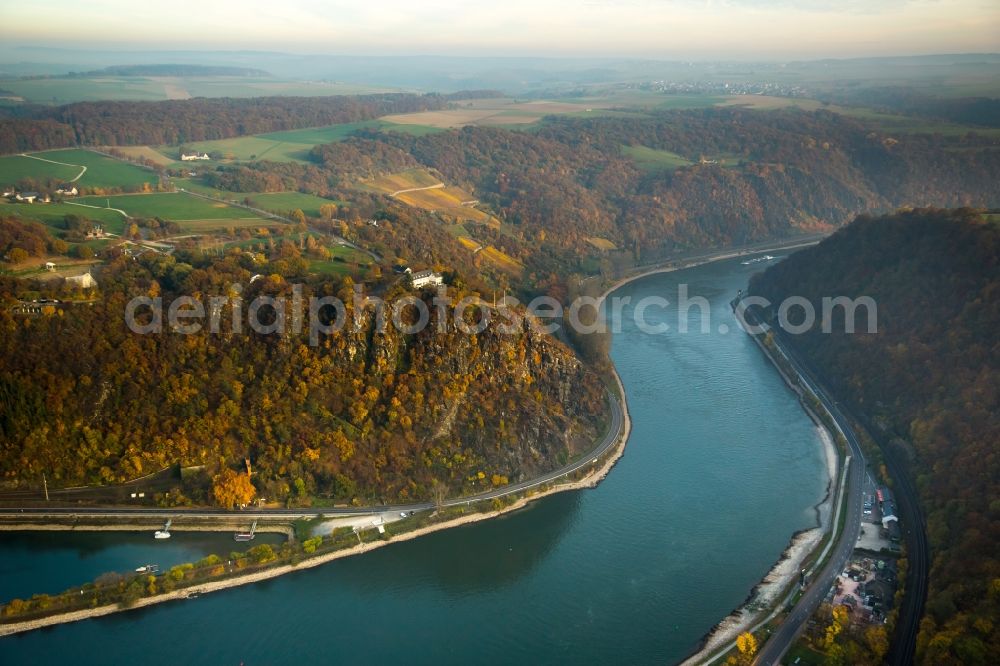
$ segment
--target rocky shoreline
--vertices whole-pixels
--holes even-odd
[[[751,335],[757,345],[770,360],[788,387],[799,395],[802,408],[814,423],[822,443],[828,476],[827,493],[814,507],[817,523],[817,527],[795,533],[778,561],[759,583],[752,589],[744,602],[703,637],[697,651],[683,662],[681,666],[692,666],[710,661],[720,649],[736,640],[741,633],[753,630],[762,620],[761,613],[774,607],[780,593],[793,583],[801,570],[804,562],[818,547],[826,533],[830,530],[837,492],[836,488],[840,459],[833,437],[817,415],[801,400],[801,390],[771,357],[769,352],[756,336]]]

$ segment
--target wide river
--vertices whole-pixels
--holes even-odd
[[[825,494],[826,474],[818,432],[751,340],[736,326],[727,303],[758,266],[744,266],[733,260],[641,279],[619,289],[614,296],[662,296],[675,303],[680,282],[711,303],[711,331],[700,333],[700,311],[692,307],[690,332],[678,334],[678,309],[654,306],[645,310],[646,323],[666,322],[672,330],[660,335],[639,331],[627,306],[621,332],[613,338],[612,356],[625,386],[634,427],[624,456],[597,489],[554,495],[509,516],[434,534],[266,582],[0,640],[0,664],[280,664],[325,663],[356,664],[673,663],[690,654],[704,634],[741,603],[779,557],[795,531],[816,525],[813,507]],[[107,570],[120,570],[153,561],[165,565],[207,552],[232,550],[229,536],[180,538],[155,544],[149,535],[47,533],[31,535],[0,533],[0,598],[64,588]]]

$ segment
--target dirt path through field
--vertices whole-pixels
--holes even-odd
[[[86,204],[75,202],[68,201],[64,201],[66,204],[101,210],[110,210],[118,212],[128,219],[129,216],[124,210],[115,208],[107,207],[103,207]]]
[[[87,171],[87,167],[82,165],[72,164],[55,161],[46,159],[32,155],[22,153],[21,156],[55,164],[67,166],[78,167],[82,169],[79,174],[68,182],[72,183],[77,181]]]
[[[433,185],[428,186],[403,189],[392,192],[389,196],[395,197],[401,194],[418,191],[444,188],[446,184],[442,183],[438,183]]]

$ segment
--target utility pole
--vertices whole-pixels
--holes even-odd
[[[47,485],[47,480],[45,475],[43,472],[43,484],[44,488],[45,498],[48,503],[49,500],[49,495]]]

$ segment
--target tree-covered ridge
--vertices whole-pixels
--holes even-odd
[[[393,93],[361,96],[229,98],[202,98],[148,102],[103,101],[99,102],[81,102],[58,107],[29,106],[0,112],[0,154],[81,145],[145,145],[177,144],[367,120],[389,114],[414,112],[443,108],[448,98],[443,96]]]
[[[788,337],[788,341],[813,361],[843,400],[852,402],[882,430],[880,437],[912,455],[932,552],[929,596],[918,642],[918,659],[924,664],[987,664],[1000,652],[1000,463],[997,452],[1000,441],[1000,336],[1000,227],[969,210],[950,211],[923,209],[880,218],[862,217],[815,248],[804,250],[755,277],[750,290],[776,303],[791,295],[805,296],[821,311],[820,299],[825,296],[871,296],[878,304],[878,334],[845,335],[840,321],[834,322],[832,335],[816,332]]]
[[[44,471],[53,485],[118,483],[174,464],[203,466],[210,477],[227,468],[240,469],[249,457],[257,493],[270,501],[307,502],[313,497],[363,501],[374,496],[402,500],[431,497],[434,487],[446,487],[450,493],[479,490],[551,469],[594,444],[606,406],[602,384],[563,345],[525,325],[514,334],[500,334],[495,323],[477,336],[459,331],[451,319],[440,332],[437,309],[430,305],[431,323],[421,334],[403,335],[390,323],[383,334],[376,331],[373,310],[360,311],[356,327],[351,281],[313,278],[305,286],[304,295],[339,295],[347,305],[347,325],[315,346],[308,345],[308,330],[286,336],[254,334],[246,325],[246,309],[256,294],[291,296],[291,282],[275,275],[249,282],[254,259],[236,252],[216,261],[196,257],[115,259],[101,272],[102,297],[91,306],[66,307],[59,316],[21,317],[9,313],[16,282],[3,281],[0,317],[0,472],[8,485],[34,485]],[[176,295],[226,295],[233,282],[243,284],[243,333],[171,333],[136,335],[124,323],[125,303],[136,294],[157,294],[167,303]],[[196,489],[184,488],[196,500],[210,499]],[[232,306],[226,305],[221,320],[228,323]]]

